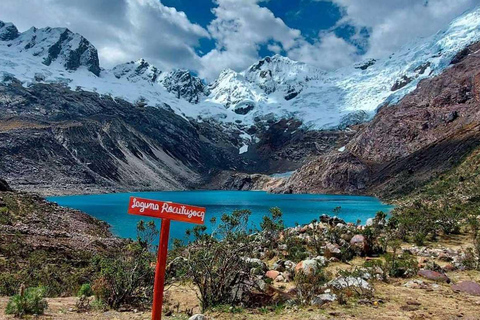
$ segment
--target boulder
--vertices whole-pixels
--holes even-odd
[[[286,279],[283,274],[279,274],[274,280],[276,282],[286,282]]]
[[[366,253],[368,250],[368,244],[364,236],[359,234],[356,235],[351,238],[350,243],[350,244],[355,250],[359,250],[361,254],[362,253]]]
[[[340,277],[336,279],[330,281],[327,285],[332,288],[340,290],[345,288],[354,287],[366,290],[373,290],[372,286],[365,280],[359,277],[354,277],[350,276],[348,277]]]
[[[420,270],[419,272],[418,270],[418,275],[427,279],[440,282],[445,282],[449,283],[450,281],[450,279],[444,274],[436,271],[428,270]]]
[[[341,253],[340,246],[336,244],[328,243],[327,243],[325,247],[325,256],[328,257],[334,257],[339,258],[341,257]]]
[[[345,226],[346,222],[345,221],[335,216],[336,217],[331,217],[325,214],[324,213],[321,217],[320,215],[320,222],[323,223],[327,224],[331,226],[334,226],[338,224],[344,224]]]
[[[288,260],[286,261],[285,261],[284,265],[286,270],[291,271],[289,272],[294,272],[296,265],[293,261]]]
[[[275,280],[280,274],[281,273],[275,270],[270,270],[266,272],[266,277],[271,278],[269,279]]]
[[[324,293],[313,298],[311,304],[317,306],[321,306],[327,303],[329,303],[333,302],[337,300],[337,296],[334,294],[328,293]]]
[[[326,267],[328,264],[328,260],[323,256],[318,256],[313,259],[313,260],[317,261],[317,262],[320,268],[321,267]]]
[[[465,281],[452,285],[452,290],[456,292],[463,292],[472,295],[480,296],[480,286],[478,283],[471,281]]]
[[[316,260],[310,259],[308,260],[304,260],[300,262],[296,265],[295,270],[296,273],[301,272],[302,272],[306,275],[310,275],[314,273],[318,270],[320,266],[318,261]]]
[[[205,320],[207,319],[205,315],[201,314],[197,314],[193,315],[193,316],[188,319],[190,320]]]

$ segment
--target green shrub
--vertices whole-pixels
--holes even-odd
[[[15,315],[17,317],[22,317],[25,315],[39,315],[43,314],[48,305],[45,299],[44,299],[46,291],[44,287],[32,287],[20,292],[20,293],[11,297],[7,305],[5,312],[7,314]]]
[[[323,287],[325,283],[329,281],[329,275],[322,268],[318,268],[314,272],[307,274],[301,271],[296,273],[294,280],[296,286],[298,299],[303,304],[310,304],[313,298],[319,294],[323,293]]]
[[[287,246],[287,255],[285,258],[292,261],[301,261],[307,259],[309,255],[309,253],[305,244],[304,245],[304,240],[301,239],[297,237],[288,237],[286,242]]]
[[[255,251],[254,237],[249,234],[248,220],[251,214],[250,210],[236,210],[231,214],[223,214],[219,224],[213,228],[214,234],[205,234],[205,228],[195,228],[187,234],[193,235],[193,241],[182,250],[177,250],[178,256],[172,256],[173,261],[182,261],[177,267],[184,270],[177,270],[176,275],[183,275],[180,279],[193,283],[198,289],[198,296],[203,311],[204,310],[227,305],[233,307],[242,306],[258,306],[262,303],[252,293],[256,290],[261,290],[261,283],[252,272],[252,266],[248,259]]]
[[[90,304],[91,309],[98,311],[103,311],[107,310],[107,306],[102,300],[95,298]]]
[[[404,252],[400,255],[398,255],[394,252],[395,253],[387,253],[382,257],[384,257],[384,261],[378,259],[364,262],[364,266],[372,272],[381,276],[382,280],[386,281],[388,277],[399,278],[406,278],[411,277],[416,275],[418,270],[418,262],[416,258],[408,252]]]
[[[145,223],[141,220],[137,226],[137,240],[126,245],[121,253],[114,257],[97,257],[92,261],[97,277],[93,283],[92,289],[97,299],[102,301],[112,308],[116,310],[123,306],[129,306],[143,307],[150,304],[153,296],[154,270],[151,265],[156,261],[155,256],[152,251],[154,247],[153,242],[158,234],[158,230],[153,222]]]
[[[78,294],[76,295],[79,297],[86,296],[84,297],[89,297],[93,295],[94,294],[91,285],[88,283],[84,283],[79,290]]]
[[[393,277],[400,277],[404,278],[409,277],[416,275],[418,268],[418,261],[414,256],[407,252],[403,252],[400,256],[396,256],[392,254],[386,254],[385,256],[386,264],[388,267],[389,276]]]

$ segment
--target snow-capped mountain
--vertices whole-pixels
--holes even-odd
[[[64,28],[31,29],[20,34],[12,24],[0,23],[0,80],[14,76],[27,86],[35,82],[61,82],[67,84],[73,89],[79,88],[154,106],[169,107],[182,116],[199,120],[213,119],[222,123],[246,129],[260,120],[295,118],[303,122],[304,126],[312,129],[343,128],[350,124],[367,120],[382,105],[397,102],[408,93],[415,89],[419,81],[439,74],[449,66],[457,53],[469,45],[480,40],[480,7],[459,17],[443,30],[428,38],[419,39],[407,45],[401,50],[384,59],[371,59],[359,64],[329,72],[278,55],[262,59],[244,71],[225,70],[209,86],[186,70],[164,72],[142,59],[117,66],[110,70],[100,69],[96,50],[85,38]]]
[[[8,41],[8,47],[21,53],[26,53],[40,59],[43,64],[48,66],[55,62],[57,64],[62,66],[67,70],[74,71],[81,67],[86,67],[89,71],[98,76],[100,72],[100,69],[97,50],[90,42],[80,35],[72,32],[66,28],[48,28],[38,29],[34,27],[20,34],[14,25],[2,23],[0,26],[0,38],[4,41]]]
[[[126,79],[130,82],[137,83],[146,82],[152,84],[161,84],[167,91],[176,95],[178,99],[182,98],[190,103],[197,104],[205,97],[209,95],[209,91],[205,83],[199,78],[194,76],[187,70],[176,70],[169,72],[163,72],[143,59],[130,62],[116,66],[111,71],[117,79]]]

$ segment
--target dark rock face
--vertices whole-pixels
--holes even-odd
[[[302,92],[303,88],[297,88],[293,86],[287,90],[287,91],[284,97],[287,101],[294,99],[296,97]]]
[[[353,133],[335,132],[313,132],[300,129],[301,123],[287,120],[269,124],[268,129],[256,127],[260,142],[250,147],[248,153],[239,155],[239,148],[243,143],[240,137],[241,131],[226,132],[222,126],[215,122],[204,121],[200,123],[188,121],[169,110],[135,105],[122,100],[83,91],[73,91],[61,85],[39,84],[26,88],[13,78],[12,83],[0,85],[0,175],[17,189],[36,191],[44,194],[61,193],[82,193],[121,190],[173,190],[202,187],[223,172],[245,172],[244,177],[217,179],[215,186],[224,189],[244,189],[270,187],[271,178],[264,176],[254,177],[249,174],[283,172],[295,170],[309,158],[321,154],[346,143]]]
[[[396,91],[404,87],[410,83],[413,79],[409,77],[405,76],[403,76],[403,77],[395,82],[391,89],[391,91]]]
[[[212,177],[207,184],[203,185],[202,188],[212,190],[235,190],[244,191],[257,190],[270,191],[278,187],[283,181],[280,179],[273,178],[269,176],[261,174],[253,174],[241,173],[230,171],[223,171]]]
[[[83,36],[76,35],[66,28],[65,30],[60,36],[57,42],[48,49],[48,55],[44,60],[44,64],[49,65],[60,57],[62,56],[65,61],[64,65],[67,70],[76,70],[81,66],[85,66],[93,73],[98,76],[99,76],[101,70],[99,64],[98,53],[95,47],[87,40]],[[74,39],[74,37],[79,37],[79,45],[75,48],[71,48],[71,43]]]
[[[334,193],[361,193],[365,191],[370,179],[370,171],[367,165],[350,153],[346,152],[344,153],[337,153],[320,157],[310,162],[301,168],[290,178],[285,186],[282,186],[283,191],[287,193],[304,193],[313,192]]]
[[[350,192],[390,197],[407,193],[423,185],[439,174],[450,169],[480,144],[480,52],[480,44],[474,44],[469,49],[472,53],[439,76],[421,82],[416,90],[404,98],[399,104],[381,108],[373,120],[360,129],[351,142],[347,144],[345,152],[341,154],[334,152],[313,161],[306,165],[293,175],[285,186],[282,192],[330,192],[335,193]]]
[[[271,124],[267,128],[260,126],[257,129],[257,135],[261,141],[253,149],[254,153],[249,155],[259,160],[256,168],[257,172],[266,172],[270,173],[283,172],[295,170],[300,166],[314,157],[328,153],[339,148],[344,145],[353,137],[354,131],[350,132],[340,131],[309,131],[301,127],[302,123],[293,119],[284,119]]]
[[[452,59],[451,64],[457,64],[464,60],[472,51],[471,50],[468,46],[467,48],[465,48],[456,54],[454,58]]]
[[[354,67],[357,69],[364,70],[365,70],[372,66],[376,63],[376,59],[371,59],[367,61],[362,64],[360,64]]]
[[[209,94],[208,87],[203,82],[200,78],[193,76],[189,71],[185,70],[176,70],[169,73],[162,82],[165,87],[167,91],[172,92],[176,94],[178,98],[183,98],[191,103],[198,103],[201,97]]]
[[[245,104],[247,105],[236,106],[234,110],[234,112],[238,114],[245,115],[247,114],[254,109],[254,105],[252,104]]]
[[[18,37],[19,33],[17,27],[10,23],[5,23],[1,21],[0,22],[0,41],[9,41],[14,39]]]
[[[5,23],[0,21],[0,41],[11,41],[10,46],[19,48],[19,51],[32,51],[32,55],[42,57],[44,65],[49,65],[53,62],[59,60],[67,70],[76,70],[81,67],[85,67],[91,72],[98,76],[101,70],[99,64],[98,53],[95,47],[81,35],[72,32],[68,29],[64,28],[51,28],[49,27],[41,29],[33,28],[23,33],[19,33],[16,27],[10,23]]]
[[[4,192],[7,191],[12,191],[12,190],[6,181],[0,178],[0,191]]]
[[[198,184],[204,174],[212,168],[227,169],[241,166],[237,148],[228,144],[229,140],[221,130],[214,127],[210,128],[212,136],[222,142],[222,147],[200,134],[202,123],[196,126],[167,110],[147,107],[136,107],[124,101],[116,100],[93,93],[80,91],[75,92],[58,85],[38,84],[25,89],[17,81],[9,85],[0,86],[1,129],[0,134],[0,175],[16,186],[26,189],[69,190],[73,192],[83,192],[85,188],[124,189],[184,189]]]

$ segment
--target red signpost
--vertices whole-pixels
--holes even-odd
[[[162,309],[164,288],[165,272],[167,256],[170,225],[170,221],[173,220],[198,224],[204,224],[206,209],[204,208],[168,202],[152,200],[135,197],[131,197],[129,205],[128,213],[131,214],[158,218],[162,218],[159,247],[155,274],[154,293],[152,311],[152,320],[161,320]]]

